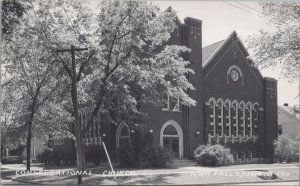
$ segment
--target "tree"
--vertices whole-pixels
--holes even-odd
[[[10,125],[15,125],[22,132],[26,131],[27,165],[27,170],[30,170],[30,160],[31,142],[33,134],[36,136],[40,137],[47,132],[56,130],[61,131],[66,130],[64,127],[67,119],[70,118],[62,109],[58,99],[60,92],[57,91],[60,86],[60,81],[57,80],[62,72],[57,66],[57,61],[51,52],[52,51],[43,46],[42,40],[37,37],[25,26],[28,19],[24,18],[18,27],[13,32],[9,41],[4,44],[4,69],[7,74],[4,85],[8,97],[10,97],[10,108],[9,112],[12,111],[13,117],[8,123]]]
[[[9,38],[13,31],[16,26],[20,24],[20,20],[21,18],[26,12],[30,7],[28,3],[29,0],[17,1],[19,0],[3,0],[2,5],[3,14],[2,15],[2,25],[3,23],[2,32],[5,39],[9,39]]]
[[[294,80],[298,77],[300,65],[299,66],[300,54],[300,27],[299,23],[300,19],[300,4],[296,2],[263,2],[261,4],[263,11],[264,17],[265,15],[276,28],[274,32],[268,32],[261,30],[259,35],[255,35],[250,38],[247,43],[249,47],[253,49],[254,55],[254,61],[259,67],[263,68],[267,68],[271,66],[275,66],[279,65],[283,68],[281,72],[283,76],[291,80]]]
[[[4,0],[0,3],[2,3],[2,15],[1,19],[2,25],[2,33],[1,38],[6,41],[9,40],[14,29],[21,22],[19,22],[24,13],[30,8],[27,3],[27,0],[22,1],[12,0]],[[5,149],[3,145],[4,143],[6,148],[12,148],[16,147],[16,145],[20,143],[18,139],[20,136],[16,135],[20,129],[15,127],[15,122],[12,122],[14,115],[12,114],[14,110],[13,106],[7,101],[10,100],[11,102],[12,98],[11,95],[4,90],[4,99],[0,98],[3,100],[1,116],[5,118],[2,121],[3,125],[1,125],[1,150]],[[5,77],[6,74],[3,74],[2,77]]]
[[[167,90],[172,97],[179,97],[182,103],[188,107],[197,104],[186,92],[195,88],[187,80],[186,75],[194,72],[187,67],[189,63],[181,57],[183,53],[191,51],[186,47],[171,45],[167,43],[174,28],[175,12],[163,12],[157,7],[148,2],[142,1],[123,1],[119,0],[101,1],[96,9],[92,10],[83,2],[78,0],[70,1],[47,0],[43,1],[37,1],[27,15],[31,21],[27,26],[32,30],[32,34],[38,36],[48,48],[54,50],[67,48],[71,45],[78,47],[88,47],[90,51],[76,53],[76,69],[78,88],[78,103],[81,108],[90,106],[94,109],[87,125],[83,130],[84,134],[91,128],[93,119],[100,112],[103,117],[111,123],[117,123],[121,120],[136,120],[143,115],[139,107],[142,104],[152,104],[156,106],[162,104],[160,100],[162,90]],[[69,54],[57,54],[57,59],[61,62],[65,72],[64,76],[72,76],[70,69]],[[67,87],[71,90],[69,83]]]
[[[297,140],[297,139],[290,138],[286,136],[282,135],[278,136],[278,138],[279,139],[274,142],[275,148],[275,154],[274,154],[277,161],[281,162],[286,161],[286,162],[297,161],[299,157],[299,146]]]

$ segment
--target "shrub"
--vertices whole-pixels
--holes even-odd
[[[282,135],[278,136],[278,138],[279,139],[274,142],[275,149],[274,154],[275,160],[279,161],[280,162],[285,162],[283,161],[289,162],[294,161],[298,161],[299,157],[299,145],[296,139],[294,139]]]
[[[139,164],[138,159],[138,155],[135,148],[130,145],[126,145],[128,146],[124,146],[120,147],[117,151],[118,157],[119,162],[121,167],[137,167]]]
[[[50,157],[52,152],[48,149],[45,149],[44,151],[37,155],[37,161],[41,163],[48,164],[49,162],[49,157]]]
[[[206,145],[202,145],[197,148],[194,152],[195,158],[198,164],[205,166],[219,166],[231,164],[233,163],[233,157],[230,151],[230,149],[225,147],[221,145],[212,145],[208,144]]]
[[[171,162],[172,158],[170,154],[164,149],[158,145],[150,144],[145,147],[141,153],[141,159],[140,157],[141,165],[144,167],[166,167],[167,162]]]
[[[132,143],[128,145],[122,147],[117,150],[118,158],[121,167],[165,167],[167,163],[167,162],[171,162],[172,158],[171,154],[158,145],[154,144],[153,136],[148,134],[149,135],[140,135],[135,137],[137,137],[135,141],[135,143]]]
[[[52,149],[54,150],[45,149],[43,152],[37,155],[37,161],[46,164],[44,165],[50,164],[59,165],[63,165],[72,164],[73,162],[72,158],[71,160],[71,155],[66,151],[62,149]]]
[[[87,163],[92,163],[96,165],[100,165],[101,159],[105,158],[105,153],[102,147],[95,145],[92,146],[89,146],[86,150],[85,155],[85,159]]]

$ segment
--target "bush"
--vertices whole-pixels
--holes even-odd
[[[138,155],[135,148],[134,148],[130,145],[126,146],[124,146],[120,147],[117,151],[118,157],[119,162],[121,167],[135,167],[139,166]]]
[[[197,148],[194,152],[195,158],[198,164],[205,166],[219,166],[232,164],[234,160],[229,148],[227,148],[221,145],[212,145],[208,144],[206,145],[202,145]]]
[[[37,161],[40,163],[48,164],[49,162],[49,158],[51,155],[51,151],[49,149],[45,149],[44,151],[37,155]]]
[[[141,154],[141,165],[144,167],[166,167],[167,162],[171,162],[172,158],[170,154],[164,149],[158,145],[150,144],[152,145],[147,145],[143,150]]]
[[[286,161],[287,162],[298,161],[299,159],[299,145],[296,139],[294,139],[282,135],[278,136],[278,138],[279,139],[274,142],[275,149],[274,154],[275,160],[282,162]]]
[[[45,165],[49,164],[60,165],[67,165],[72,163],[72,160],[70,158],[70,154],[65,151],[61,149],[52,149],[54,150],[45,149],[43,152],[37,155],[37,161],[45,164]]]
[[[172,156],[168,152],[158,145],[156,145],[153,139],[153,135],[145,134],[147,135],[142,135],[136,136],[135,140],[132,140],[136,143],[132,143],[126,146],[122,147],[117,150],[118,155],[118,159],[121,167],[165,167],[167,163],[167,162],[171,162],[172,158]]]
[[[90,146],[86,148],[85,157],[86,162],[88,163],[92,163],[98,166],[99,164],[100,166],[101,159],[105,158],[105,153],[101,145],[101,148],[98,144],[98,146],[96,145],[92,145],[94,146]]]

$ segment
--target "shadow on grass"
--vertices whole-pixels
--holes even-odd
[[[147,175],[133,176],[129,176],[117,177],[115,180],[114,177],[101,177],[87,178],[84,180],[84,184],[87,185],[105,185],[109,184],[126,185],[141,185],[148,184],[155,185],[170,184],[167,179],[171,179],[180,175],[178,174],[170,173],[172,174],[160,175]]]
[[[24,176],[19,177],[14,180],[25,182],[40,184],[49,184],[54,183],[67,181],[66,182],[76,183],[77,181],[77,177],[76,175],[68,176],[52,176],[48,175],[28,176],[24,175]]]
[[[14,170],[8,170],[10,169],[6,170],[1,169],[1,179],[8,179],[5,177],[9,176],[13,176],[16,175],[16,171]]]

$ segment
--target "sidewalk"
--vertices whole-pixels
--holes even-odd
[[[237,165],[209,168],[190,164],[189,166],[175,167],[164,169],[121,169],[119,168],[115,170],[117,175],[111,174],[109,167],[102,167],[89,169],[86,171],[92,175],[84,176],[83,180],[85,184],[96,185],[135,184],[181,184],[202,184],[243,183],[258,182],[256,183],[271,182],[294,181],[298,180],[299,170],[298,164],[257,164]],[[33,175],[15,175],[11,176],[12,179],[26,182],[44,184],[76,184],[77,182],[76,175],[50,175],[37,174]],[[63,170],[61,169],[56,169],[54,171]]]

